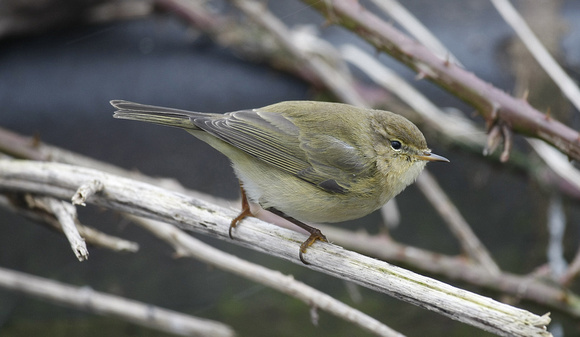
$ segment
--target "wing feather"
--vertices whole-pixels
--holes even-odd
[[[193,123],[201,129],[253,156],[317,186],[326,191],[336,193],[347,193],[350,186],[348,182],[368,169],[362,153],[355,146],[328,134],[304,133],[293,123],[291,119],[279,113],[255,110],[243,110],[219,116],[199,114],[192,118]]]

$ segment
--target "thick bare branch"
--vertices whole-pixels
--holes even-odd
[[[176,180],[168,178],[155,178],[142,174],[137,171],[130,171],[108,163],[101,161],[45,143],[36,138],[24,136],[0,127],[0,151],[18,159],[25,159],[43,161],[50,161],[71,164],[95,169],[117,175],[130,178],[184,193],[213,202],[219,202],[217,198],[200,192],[186,189]]]
[[[565,312],[574,318],[580,318],[580,298],[574,294],[553,284],[545,284],[542,279],[537,279],[531,276],[520,276],[503,271],[498,274],[492,274],[479,265],[477,265],[462,257],[452,257],[399,243],[384,235],[372,235],[362,232],[355,232],[330,226],[319,226],[320,229],[336,243],[364,254],[385,260],[410,265],[419,270],[444,276],[448,278],[463,281],[478,286],[508,294],[516,298],[532,301]]]
[[[309,268],[343,279],[349,280],[365,287],[388,294],[394,297],[439,313],[454,319],[503,336],[552,336],[544,329],[550,320],[547,316],[537,316],[530,313],[476,294],[468,292],[368,257],[349,251],[328,243],[318,243],[309,248],[308,254]],[[68,199],[83,182],[97,179],[105,185],[103,192],[93,196],[92,201],[102,206],[175,224],[187,229],[228,240],[228,228],[235,213],[184,195],[167,191],[153,186],[89,169],[54,163],[0,160],[0,185],[3,190],[39,193]],[[235,243],[301,264],[297,255],[299,244],[304,240],[303,235],[248,217],[237,227]]]
[[[574,159],[580,159],[580,133],[553,119],[546,119],[543,114],[532,107],[524,100],[515,98],[487,83],[462,68],[436,56],[425,47],[412,39],[361,6],[358,1],[342,0],[330,0],[324,1],[302,0],[308,4],[318,10],[330,20],[342,25],[365,39],[379,50],[384,51],[416,71],[423,77],[429,79],[473,106],[493,125],[499,118],[515,131],[541,139],[553,145]]]
[[[212,247],[196,239],[170,224],[139,217],[130,216],[134,222],[148,230],[174,247],[178,255],[192,257],[221,269],[238,275],[277,290],[290,296],[297,298],[313,308],[328,312],[344,320],[357,325],[367,331],[379,336],[392,337],[403,337],[403,335],[381,323],[375,319],[337,300],[330,296],[296,280],[292,277],[239,258]]]
[[[360,69],[368,76],[379,85],[393,93],[417,112],[423,120],[427,122],[430,128],[434,129],[441,135],[446,138],[451,139],[455,142],[479,149],[480,150],[485,140],[483,133],[472,121],[462,116],[456,116],[444,112],[410,84],[401,77],[378,61],[376,58],[363,51],[359,48],[349,44],[341,46],[340,51],[345,60],[351,63]]]

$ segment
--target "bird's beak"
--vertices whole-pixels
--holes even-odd
[[[442,156],[426,151],[421,155],[418,155],[417,158],[427,161],[433,161],[450,162],[448,159]]]

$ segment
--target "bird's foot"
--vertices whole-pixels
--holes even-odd
[[[304,254],[306,253],[306,249],[316,242],[318,240],[324,242],[329,242],[319,229],[314,228],[310,226],[310,230],[309,230],[311,234],[308,239],[301,244],[300,248],[299,257],[302,262],[303,263],[307,265],[311,263],[306,262],[303,255]]]

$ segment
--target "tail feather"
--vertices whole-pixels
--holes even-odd
[[[199,129],[190,118],[195,117],[196,113],[184,110],[168,108],[142,104],[121,100],[113,100],[109,103],[118,110],[112,115],[115,118],[142,121],[162,125],[190,129]]]

